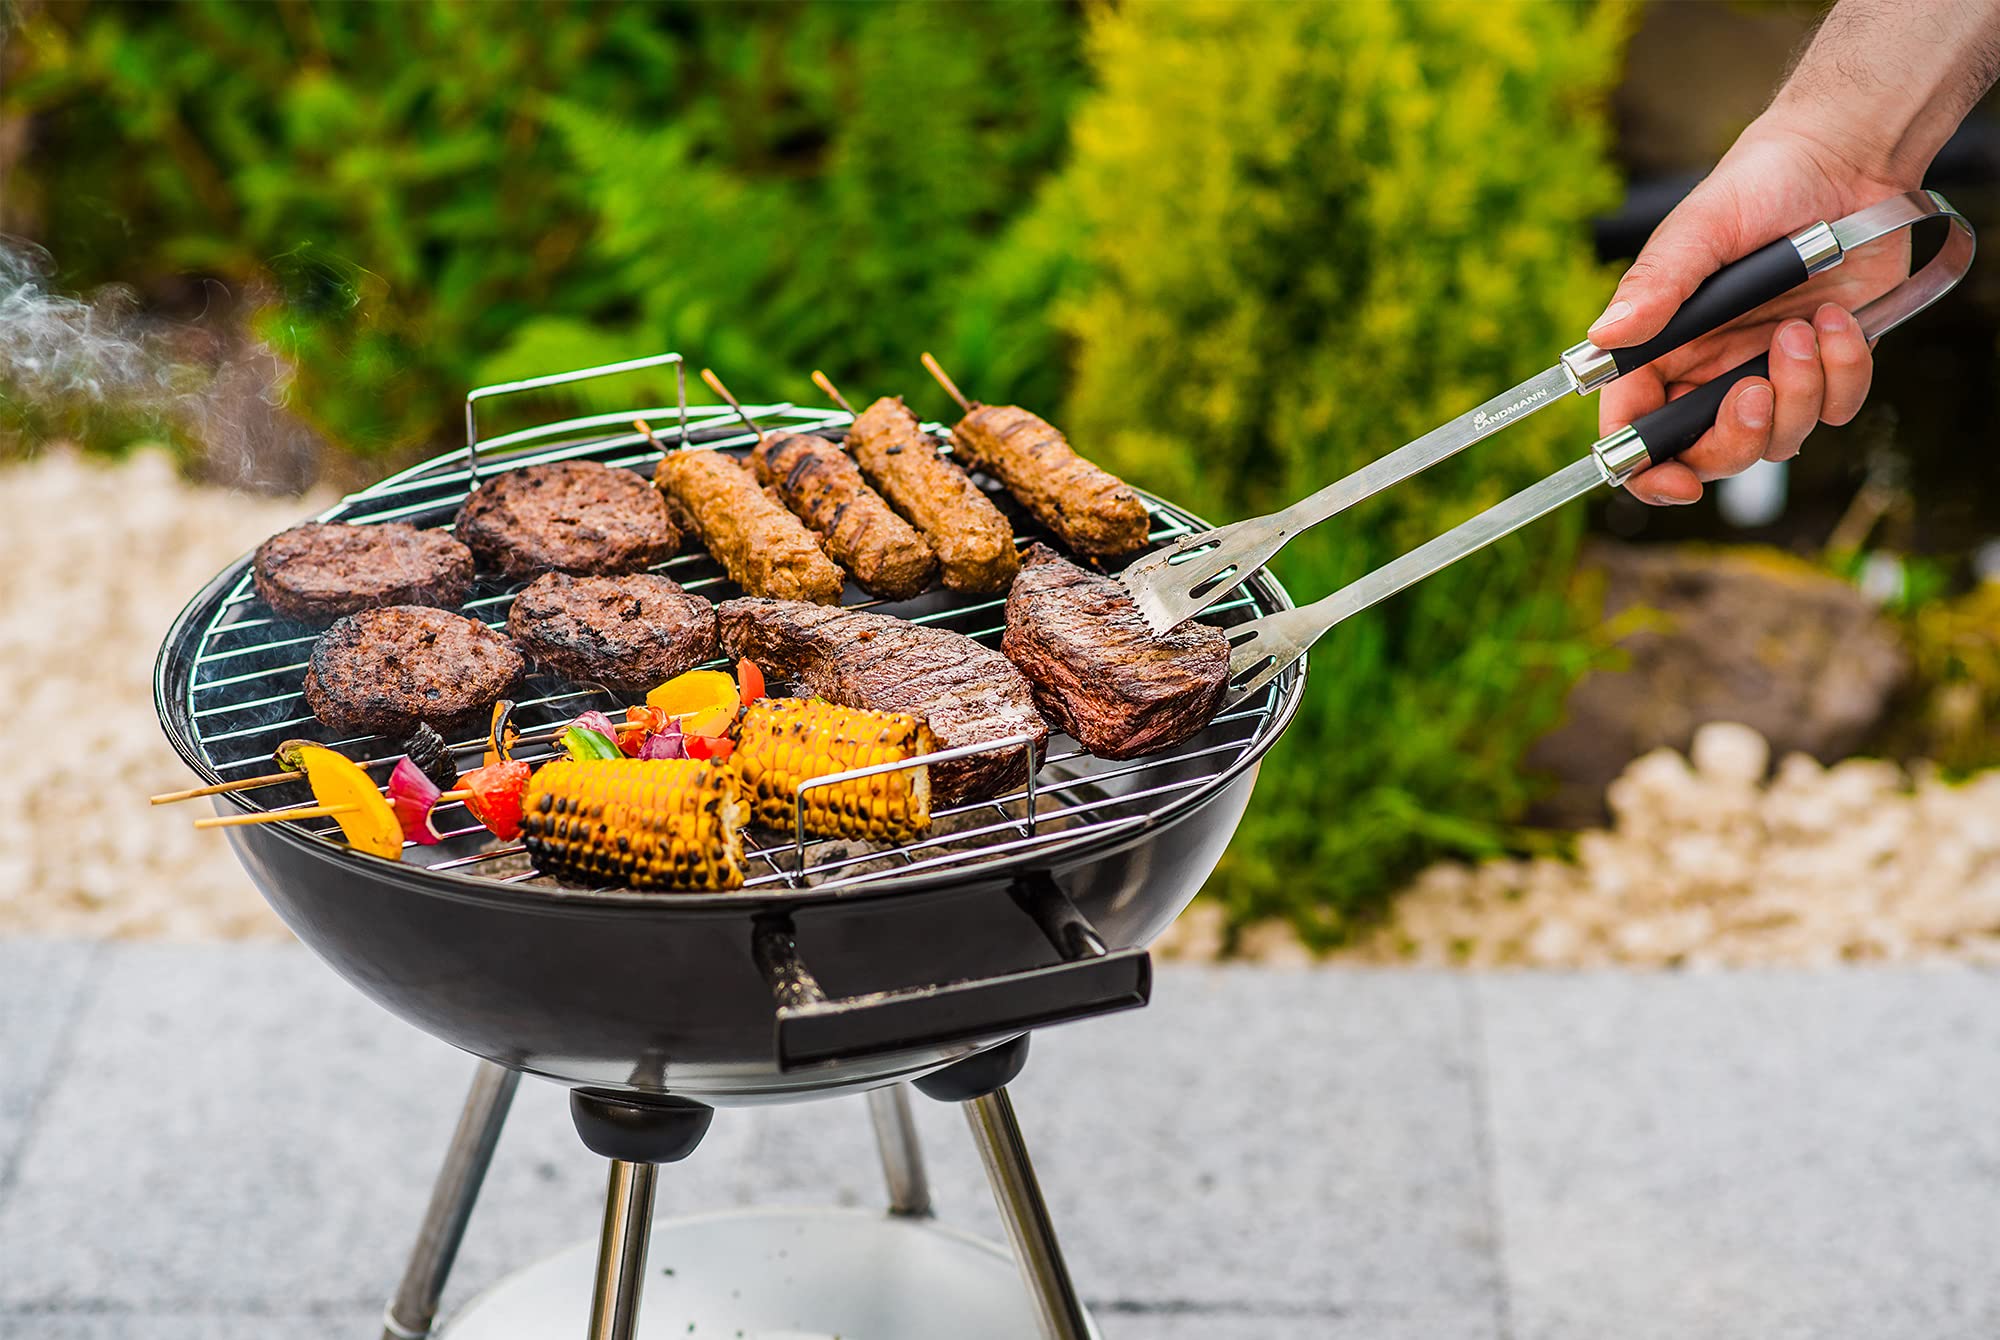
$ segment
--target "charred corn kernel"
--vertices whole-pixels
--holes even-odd
[[[546,874],[582,882],[623,884],[645,889],[720,890],[739,888],[743,882],[741,782],[732,764],[696,761],[621,759],[609,761],[554,761],[543,766],[532,776],[523,799],[522,839],[535,866]]]
[[[787,830],[793,825],[796,787],[812,778],[908,759],[932,752],[936,744],[926,723],[907,714],[841,707],[814,700],[768,697],[751,704],[742,720],[735,762],[754,821]],[[930,823],[928,769],[921,766],[809,789],[804,795],[806,830],[817,835],[900,841],[926,830]]]

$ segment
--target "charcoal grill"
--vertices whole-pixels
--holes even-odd
[[[612,1163],[589,1334],[634,1336],[656,1167],[693,1151],[717,1107],[868,1091],[898,1224],[881,1251],[928,1212],[903,1082],[967,1109],[1042,1334],[1061,1340],[1092,1334],[1062,1263],[1005,1086],[1025,1061],[1029,1029],[1144,1004],[1151,986],[1146,945],[1177,916],[1214,868],[1246,807],[1259,761],[1295,714],[1306,676],[1303,661],[1181,745],[1135,761],[1101,761],[1058,734],[1030,753],[1029,783],[1015,793],[939,811],[933,833],[889,848],[749,830],[746,888],[726,894],[661,894],[568,885],[541,875],[456,806],[436,812],[444,842],[387,862],[347,849],[330,820],[299,820],[229,829],[236,853],[273,907],[309,948],[385,1008],[483,1060],[384,1334],[405,1339],[429,1333],[443,1283],[520,1073],[566,1084],[580,1136]],[[663,448],[745,451],[756,442],[726,407],[688,407],[677,353],[475,390],[467,402],[468,449],[423,463],[342,500],[319,520],[447,526],[469,488],[501,471],[566,459],[649,471]],[[315,629],[276,617],[252,590],[247,555],[218,575],[173,624],[156,666],[156,706],[174,748],[210,784],[266,773],[280,740],[326,736],[299,693]],[[572,417],[482,439],[476,415],[482,402],[600,376],[670,366],[682,385],[677,404]],[[877,602],[850,586],[846,601],[998,644],[1005,600],[937,591],[903,602]],[[516,720],[528,730],[624,702],[600,688],[540,674],[521,692]],[[1223,627],[1291,607],[1281,586],[1261,572],[1206,616]],[[750,409],[766,428],[839,436],[849,415],[772,403]],[[653,568],[711,599],[738,594],[707,554],[690,551]],[[1201,517],[1145,494],[1155,547],[1208,528]],[[482,574],[465,612],[500,627],[520,585]],[[222,813],[306,804],[302,782],[216,797]],[[548,1289],[546,1272],[463,1324],[480,1336]],[[974,476],[1009,516],[1023,546],[1047,534],[990,480]],[[354,736],[324,741],[356,759],[394,756],[394,741]],[[638,416],[655,422],[659,446],[629,427]],[[459,762],[472,763],[480,742],[459,740]]]

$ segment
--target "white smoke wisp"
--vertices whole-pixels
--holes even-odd
[[[316,474],[319,442],[309,429],[285,412],[292,370],[266,346],[232,323],[170,321],[144,313],[131,289],[110,284],[85,297],[65,295],[52,288],[53,261],[46,249],[0,235],[0,400],[14,400],[14,428],[81,436],[89,446],[124,446],[124,442],[88,441],[94,433],[140,429],[179,440],[196,450],[201,473],[220,482],[261,492],[296,491]]]

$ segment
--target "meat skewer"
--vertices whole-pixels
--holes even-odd
[[[759,443],[748,459],[759,481],[820,537],[825,550],[868,593],[890,599],[909,599],[927,588],[937,571],[937,556],[925,539],[868,485],[853,459],[834,444],[816,435],[762,431],[710,369],[700,375],[713,391],[730,404],[759,435]]]
[[[861,470],[900,515],[920,531],[939,557],[942,584],[953,591],[988,594],[1005,589],[1019,568],[1012,528],[998,509],[956,464],[939,454],[936,445],[901,399],[883,396],[854,418],[847,444]],[[854,415],[852,408],[823,372],[814,371],[813,380],[838,406]]]
[[[712,450],[686,448],[663,453],[654,480],[692,522],[705,546],[732,579],[750,595],[837,605],[844,586],[844,576],[819,546],[817,537],[791,512],[767,495],[749,471],[727,454]],[[635,425],[658,445],[645,421],[635,420]]]
[[[996,478],[1069,549],[1088,556],[1118,556],[1144,547],[1150,530],[1150,516],[1143,501],[1127,483],[1078,454],[1059,431],[1038,416],[1017,406],[991,406],[966,398],[929,352],[921,354],[921,363],[965,413],[951,431],[958,451],[970,465]]]

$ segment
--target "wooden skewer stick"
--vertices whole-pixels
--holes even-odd
[[[837,388],[822,371],[815,369],[811,374],[811,380],[840,408],[851,416],[855,416],[855,411]]]
[[[930,353],[926,351],[920,355],[920,362],[954,401],[958,404],[963,412],[970,413],[974,404],[963,394]]]
[[[358,810],[361,806],[354,804],[338,805],[319,805],[230,816],[211,816],[194,821],[194,828],[202,829],[259,824],[289,820],[336,816]]]
[[[301,779],[304,774],[292,770],[172,792],[153,795],[149,803],[156,806],[196,798],[239,791]]]
[[[762,443],[766,435],[763,430],[729,391],[711,369],[704,368],[700,375],[709,388],[724,399],[737,413]]]

